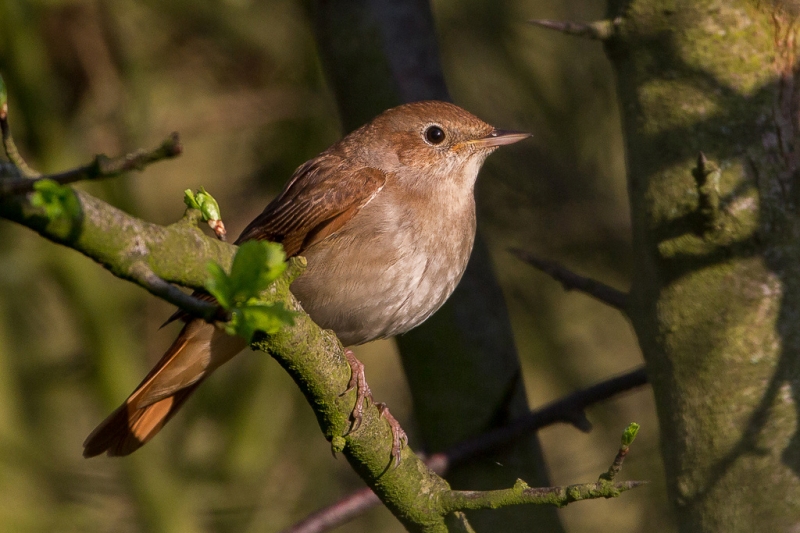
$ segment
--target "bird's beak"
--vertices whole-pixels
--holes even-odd
[[[532,136],[530,133],[507,130],[503,130],[493,129],[487,136],[473,141],[469,144],[483,148],[495,147],[512,144]]]

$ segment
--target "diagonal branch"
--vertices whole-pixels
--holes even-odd
[[[620,394],[647,384],[646,368],[640,367],[626,373],[577,391],[568,396],[535,410],[506,427],[500,428],[461,443],[442,453],[434,454],[426,460],[426,464],[439,475],[445,475],[452,466],[469,460],[476,456],[508,443],[522,435],[559,422],[571,422],[576,413],[583,413],[585,408]],[[350,494],[333,504],[310,515],[287,529],[281,533],[321,533],[344,524],[381,502],[368,487]]]
[[[549,275],[561,283],[565,290],[577,290],[594,297],[598,300],[619,310],[625,312],[627,304],[628,294],[596,280],[576,274],[559,263],[541,258],[521,249],[512,248],[508,250],[521,260]]]
[[[268,302],[282,302],[286,308],[296,312],[294,323],[274,335],[260,337],[253,346],[269,353],[290,373],[314,409],[323,433],[345,456],[357,472],[407,528],[413,531],[437,533],[446,531],[442,509],[427,496],[448,490],[447,483],[428,469],[409,447],[402,449],[400,466],[390,469],[391,430],[375,405],[365,410],[360,428],[342,437],[347,431],[355,393],[341,395],[350,378],[350,368],[345,359],[341,344],[332,332],[321,330],[303,311],[289,291],[289,286],[303,260],[294,258],[288,270],[268,291]],[[229,270],[236,247],[205,236],[196,226],[197,212],[167,227],[151,224],[131,216],[86,193],[64,187],[70,208],[49,212],[32,204],[29,194],[0,199],[0,216],[31,228],[47,239],[74,249],[94,259],[118,277],[138,283],[156,276],[162,280],[192,288],[201,288],[207,279],[206,264],[213,260]]]
[[[275,334],[258,336],[251,346],[271,354],[293,378],[314,410],[323,433],[335,449],[342,451],[355,470],[401,522],[412,532],[443,533],[447,531],[446,518],[457,506],[457,495],[448,500],[450,489],[446,482],[432,471],[407,446],[401,450],[401,463],[394,469],[391,464],[392,431],[376,406],[371,404],[363,414],[362,423],[358,430],[347,433],[355,392],[342,395],[350,378],[350,368],[345,359],[341,344],[332,332],[321,330],[304,312],[289,290],[290,284],[302,270],[303,259],[293,257],[289,268],[268,290],[264,297],[268,303],[280,302],[288,309],[295,312],[294,321]],[[47,207],[33,203],[33,195],[16,195],[0,199],[0,216],[31,228],[47,239],[74,249],[95,260],[118,277],[135,282],[161,296],[176,297],[167,284],[172,283],[192,288],[202,288],[207,278],[206,265],[211,259],[229,271],[236,247],[205,236],[196,225],[199,212],[191,209],[181,221],[165,227],[143,221],[127,214],[86,193],[55,184],[57,194],[53,194]],[[578,418],[572,410],[559,418],[573,421]],[[63,174],[77,175],[77,171]]]

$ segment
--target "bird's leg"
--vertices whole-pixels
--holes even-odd
[[[351,414],[352,424],[348,434],[358,429],[362,421],[365,401],[367,398],[374,403],[374,399],[365,377],[364,365],[359,361],[351,350],[345,349],[345,357],[351,369],[351,378],[346,389],[342,395],[356,388],[356,402]],[[376,403],[381,416],[387,420],[391,429],[393,441],[391,453],[395,468],[399,465],[402,448],[408,444],[408,437],[398,422],[390,412],[385,403]]]
[[[396,469],[400,462],[400,455],[403,447],[408,444],[408,439],[407,435],[398,422],[390,412],[388,406],[384,403],[376,403],[381,416],[387,420],[391,429],[393,440],[391,455],[394,460],[394,466]]]
[[[364,365],[358,360],[353,352],[349,349],[345,349],[345,357],[351,369],[351,378],[349,382],[348,387],[342,394],[343,395],[355,388],[357,396],[355,405],[351,414],[352,424],[350,429],[347,434],[354,432],[360,427],[363,417],[364,403],[366,398],[372,399],[371,391],[365,377]]]

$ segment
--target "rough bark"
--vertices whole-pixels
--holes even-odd
[[[800,526],[800,369],[798,323],[800,312],[800,253],[798,117],[797,13],[781,2],[632,0],[610,2],[610,18],[623,17],[615,35],[607,42],[607,51],[616,68],[625,129],[636,266],[629,310],[644,353],[657,404],[669,493],[681,532],[794,531]]]

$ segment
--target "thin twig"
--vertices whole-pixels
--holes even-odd
[[[628,294],[596,280],[576,274],[557,262],[543,259],[521,249],[511,248],[510,252],[523,261],[549,275],[561,283],[565,290],[577,290],[591,296],[604,303],[624,312],[627,305]]]
[[[205,301],[183,292],[157,275],[143,262],[138,262],[130,267],[130,274],[134,281],[151,293],[179,307],[190,314],[211,323],[219,321],[226,322],[231,319],[230,314],[218,305]]]
[[[482,491],[458,491],[452,490],[442,495],[445,505],[453,509],[462,510],[493,509],[512,505],[527,504],[548,504],[562,507],[570,503],[591,499],[618,497],[622,493],[647,483],[644,481],[637,481],[615,482],[600,481],[593,483],[576,484],[564,487],[529,487],[518,481],[514,488],[506,489]]]
[[[62,185],[79,181],[110,178],[132,170],[142,170],[149,164],[165,159],[176,157],[182,153],[182,147],[178,134],[173,133],[158,147],[150,151],[139,151],[115,158],[109,158],[104,155],[97,155],[92,163],[60,173],[48,175],[41,175],[34,179],[14,178],[0,181],[0,199],[10,196],[29,192],[33,190],[36,182],[47,179],[54,181]]]
[[[575,392],[566,397],[533,411],[509,425],[489,432],[459,444],[442,453],[434,454],[425,461],[426,465],[439,474],[444,476],[453,465],[467,460],[513,440],[520,436],[558,422],[570,422],[575,413],[583,413],[585,408],[617,395],[634,389],[647,383],[647,377],[643,366],[629,372]],[[330,506],[316,512],[281,533],[321,533],[346,523],[380,503],[379,499],[368,487],[349,494]]]
[[[527,21],[530,23],[544,28],[558,31],[564,34],[604,41],[613,37],[616,33],[618,28],[622,22],[622,18],[617,18],[612,20],[603,20],[586,23],[575,22],[571,21],[560,21],[544,19],[536,19]]]
[[[5,152],[10,162],[16,166],[25,178],[38,178],[40,174],[28,166],[24,159],[19,152],[13,139],[8,122],[8,108],[7,103],[4,99],[0,105],[0,130],[2,133],[2,140]],[[28,181],[23,179],[22,181]]]

